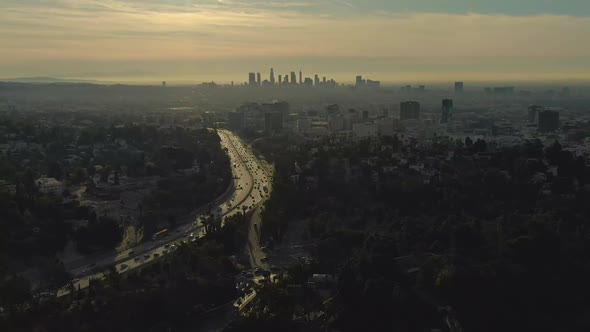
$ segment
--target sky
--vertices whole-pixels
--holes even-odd
[[[302,70],[305,76],[316,74],[351,83],[357,74],[385,82],[421,83],[458,80],[471,81],[505,81],[590,80],[590,0],[257,0],[0,0],[0,78],[46,76],[122,82],[193,81],[244,82],[249,72],[261,72],[264,79],[272,66],[277,74]]]

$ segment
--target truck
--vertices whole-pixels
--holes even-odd
[[[168,234],[168,229],[164,229],[156,233],[152,236],[152,240],[156,241],[156,240],[160,239]]]

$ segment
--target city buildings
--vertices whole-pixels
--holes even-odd
[[[261,75],[259,71],[256,75],[256,85],[260,86],[261,84]]]
[[[249,75],[249,79],[248,81],[250,86],[255,86],[256,84],[256,74],[254,72],[250,72]]]
[[[454,90],[456,94],[458,94],[463,93],[464,83],[464,82],[459,81],[454,83]]]
[[[441,123],[448,123],[452,116],[453,103],[453,99],[443,99],[442,102],[441,119]]]
[[[538,117],[539,113],[540,112],[544,109],[543,108],[542,106],[534,105],[530,105],[528,109],[528,120],[529,124],[536,124],[538,123],[539,115]]]
[[[515,88],[512,86],[507,86],[503,87],[494,87],[492,91],[493,91],[494,94],[499,95],[513,95],[515,91]]]
[[[270,83],[271,85],[275,85],[275,81],[274,70],[273,68],[270,68]]]
[[[545,133],[554,132],[559,129],[559,112],[552,110],[543,110],[538,113],[538,128],[539,132]]]
[[[311,120],[308,118],[302,118],[297,120],[297,131],[301,134],[309,134],[311,131]]]
[[[361,75],[357,75],[355,81],[355,85],[357,88],[360,87],[364,87],[366,85],[366,81],[364,80],[363,79]]]
[[[414,101],[408,101],[404,102],[400,102],[400,120],[404,120],[419,119],[420,111],[420,105],[418,102]]]
[[[373,123],[366,123],[362,122],[360,123],[353,123],[352,126],[352,131],[356,138],[361,138],[376,137],[378,134],[378,128],[377,124]]]

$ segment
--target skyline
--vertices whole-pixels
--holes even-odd
[[[279,72],[302,69],[322,75],[329,73],[337,81],[350,84],[358,73],[369,76],[384,83],[453,81],[458,79],[475,81],[568,80],[590,80],[590,43],[580,43],[590,32],[590,5],[580,0],[561,1],[558,7],[550,1],[521,1],[517,4],[507,1],[473,1],[429,0],[416,3],[409,1],[310,1],[159,0],[74,0],[24,1],[6,0],[0,6],[0,40],[4,46],[0,51],[0,78],[42,76],[128,82],[170,81],[238,81],[242,73],[273,67]]]

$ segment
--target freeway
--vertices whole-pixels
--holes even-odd
[[[264,167],[260,162],[244,145],[239,138],[229,131],[218,130],[222,145],[226,149],[231,161],[232,173],[234,180],[234,191],[231,195],[227,195],[215,202],[216,206],[212,206],[211,213],[217,218],[224,218],[244,211],[250,211],[258,206],[269,197],[270,180],[264,171]],[[167,236],[161,238],[156,241],[147,241],[131,249],[102,257],[95,261],[83,266],[72,267],[68,270],[76,277],[73,282],[75,288],[88,288],[89,280],[103,277],[103,273],[91,273],[90,270],[103,270],[108,266],[114,265],[117,271],[122,272],[129,271],[150,263],[164,256],[174,249],[176,245],[182,241],[191,241],[198,237],[204,236],[204,229],[200,219],[205,218],[206,209],[201,209],[199,214],[190,222],[177,228]],[[58,292],[58,296],[68,293],[67,289],[63,289]]]

